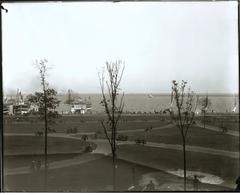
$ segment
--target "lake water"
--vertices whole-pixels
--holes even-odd
[[[124,98],[125,108],[124,106],[124,111],[138,112],[138,111],[145,112],[151,112],[163,110],[168,107],[169,107],[171,98],[170,95],[153,94],[150,98],[148,94],[125,94]],[[215,110],[213,111],[219,113],[227,112],[225,111],[231,112],[234,107],[235,100],[235,96],[233,95],[209,95],[209,98],[211,102],[211,107],[210,105],[209,111]],[[90,100],[92,104],[92,112],[94,113],[98,112],[103,112],[103,108],[100,103],[102,97],[101,94],[76,94],[72,96],[75,97],[80,97],[83,99],[90,99]],[[60,95],[59,98],[61,101],[59,108],[58,106],[58,111],[62,112],[70,111],[70,105],[67,105],[63,103],[67,100],[67,95]],[[236,112],[238,112],[239,106],[239,98],[237,95],[237,107]]]

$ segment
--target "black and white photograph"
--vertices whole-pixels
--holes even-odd
[[[240,191],[239,80],[239,35],[238,0],[217,1],[165,1],[90,1],[8,2],[1,1],[2,101],[2,192],[78,192],[181,191]]]

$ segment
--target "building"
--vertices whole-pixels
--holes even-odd
[[[5,115],[9,114],[10,109],[8,108],[10,107],[5,104],[3,104],[3,114]]]
[[[26,114],[32,112],[37,112],[38,110],[38,106],[34,104],[30,104],[23,96],[19,90],[17,90],[17,92],[16,97],[12,98],[13,97],[7,98],[7,96],[4,100],[4,107],[3,112],[4,114],[13,115],[21,115]]]
[[[71,113],[76,114],[83,114],[91,112],[92,106],[91,102],[86,100],[87,99],[83,100],[81,98],[79,99],[75,102],[72,103],[71,109]]]
[[[18,115],[20,115],[21,113],[21,115],[29,113],[29,105],[27,104],[16,104],[18,105],[13,105],[13,114]]]

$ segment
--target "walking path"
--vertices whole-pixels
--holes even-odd
[[[64,167],[68,167],[70,166],[82,164],[87,162],[102,158],[105,155],[99,154],[91,155],[90,152],[89,154],[85,154],[83,155],[77,156],[71,159],[67,159],[59,161],[55,161],[49,164],[49,169],[56,169]],[[8,169],[4,169],[4,175],[10,175],[23,174],[32,173],[31,169],[30,171],[30,166],[24,166],[26,167],[21,167]],[[44,164],[42,164],[43,167],[40,168],[40,170],[43,170],[44,168]]]
[[[193,152],[204,153],[213,155],[217,155],[224,156],[232,158],[239,158],[239,153],[237,152],[228,151],[215,149],[213,148],[208,148],[197,146],[192,146],[186,145],[186,151]],[[183,148],[182,145],[172,144],[158,143],[152,142],[148,142],[143,146],[152,147],[161,148],[165,149],[169,149],[182,151]],[[132,141],[128,141],[128,142],[120,144],[120,145],[127,144],[136,144],[136,143]]]
[[[205,124],[205,129],[211,130],[214,131],[221,132],[224,130],[222,128],[214,126],[206,125]],[[239,132],[238,131],[230,130],[229,129],[223,134],[226,134],[238,137],[239,136]],[[197,123],[197,127],[198,126],[202,128],[204,128],[204,125],[203,124]]]
[[[140,132],[144,132],[147,130],[145,129],[133,129],[135,130],[132,129],[130,130],[121,130],[117,132],[120,133],[127,133]],[[166,124],[168,125],[164,125],[159,127],[154,127],[150,130],[159,130],[163,129],[170,128],[175,125],[173,124]]]
[[[91,156],[93,155],[89,154],[84,156],[79,156],[75,158],[59,161],[52,162],[49,168],[50,169],[54,169],[63,167],[67,167],[72,165],[76,165],[84,163],[101,158],[100,155],[96,156]],[[196,146],[186,146],[186,150],[192,152],[205,153],[213,155],[226,156],[232,158],[238,158],[238,152],[233,152],[221,150],[219,150],[212,148],[207,148]],[[93,150],[92,154],[101,154],[107,155],[111,153],[111,150],[107,140],[103,139],[91,139],[88,141],[95,143],[98,147],[94,150]],[[143,146],[169,149],[182,151],[182,147],[181,145],[160,143],[149,142]],[[4,171],[4,175],[13,175],[18,174],[29,173],[30,172],[29,167],[22,167],[18,168],[7,169]],[[60,137],[81,140],[81,138],[72,136],[62,133],[58,133],[56,134],[51,134],[48,136],[55,137]],[[137,144],[133,141],[125,141],[123,142],[118,142],[118,146],[122,145],[131,144]]]
[[[111,154],[111,150],[108,141],[105,139],[89,139],[88,141],[95,143],[98,147],[91,153],[86,154],[74,157],[75,158],[58,161],[51,162],[48,169],[57,169],[59,168],[82,164],[91,161],[95,160],[100,159],[106,155]],[[239,153],[211,148],[207,148],[198,146],[186,146],[186,151],[193,152],[210,154],[211,155],[225,156],[230,158],[239,159]],[[182,151],[182,145],[173,144],[157,143],[152,142],[148,142],[143,146],[151,147],[167,149],[177,150]],[[4,169],[4,175],[10,175],[23,174],[30,173],[30,166],[26,167],[21,167],[8,169]],[[76,136],[63,133],[49,133],[48,136],[51,137],[56,137],[69,138],[74,139],[81,140],[81,136]],[[27,133],[23,134],[15,133],[8,133],[3,136],[33,136],[36,134],[31,134]],[[134,163],[148,166],[148,163],[143,163],[136,160],[129,160],[129,158],[119,157],[121,159],[128,161],[134,162]],[[146,129],[139,129],[137,130],[123,130],[118,133],[139,132],[144,132]],[[205,128],[214,131],[220,132],[223,129],[216,127],[207,125]],[[118,146],[129,144],[137,144],[133,141],[118,141]],[[229,130],[224,134],[235,136],[239,136],[237,131]],[[164,126],[152,128],[152,130],[157,130],[172,127],[172,123]],[[95,134],[95,132],[82,132],[77,135],[90,135]],[[224,182],[225,187],[234,187],[234,185],[229,182]],[[160,169],[164,171],[164,169],[159,166],[155,166],[156,169]],[[200,123],[196,126],[203,127]],[[43,167],[40,169],[42,170],[45,168]]]
[[[48,133],[48,136],[51,137],[59,137],[72,136],[74,138],[75,135],[78,140],[80,138],[76,136],[87,135],[94,135],[97,133],[95,132],[78,132],[77,134],[73,134],[59,133]],[[37,134],[33,133],[4,133],[4,136],[34,136]],[[130,129],[126,130],[119,130],[118,133],[130,133],[139,132],[143,132],[146,130],[144,129]],[[159,127],[153,127],[152,130],[157,130],[169,128],[173,126],[173,124],[166,124],[168,125],[164,125]],[[110,133],[109,131],[108,133]]]

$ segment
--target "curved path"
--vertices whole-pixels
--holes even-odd
[[[202,128],[210,130],[218,132],[222,132],[223,129],[219,127],[207,125],[205,125],[205,128],[204,127],[204,125],[199,123],[197,123],[197,126]],[[226,134],[238,137],[239,136],[239,132],[237,131],[228,129],[224,134]]]
[[[99,159],[105,156],[101,154],[95,154],[94,156],[89,153],[84,155],[74,157],[74,158],[51,162],[49,166],[49,169],[56,169],[60,168],[65,167],[76,165],[77,165],[91,161]],[[8,169],[4,169],[4,175],[10,175],[23,174],[29,173],[33,172],[31,171],[29,166],[25,166],[23,167],[14,168]],[[43,167],[40,169],[43,170],[44,168],[44,164]]]
[[[239,153],[237,152],[228,151],[215,149],[213,148],[207,148],[199,146],[192,146],[186,145],[186,151],[192,152],[203,153],[214,155],[225,156],[231,158],[239,158]],[[146,142],[148,143],[143,146],[152,147],[161,148],[165,149],[169,149],[182,151],[182,145],[174,144],[157,143],[153,142]],[[135,142],[129,141],[128,142],[120,144],[120,145],[125,144],[136,144]]]
[[[78,156],[75,158],[59,161],[52,162],[50,165],[50,169],[54,169],[63,167],[67,167],[72,165],[76,165],[99,159],[105,155],[111,154],[111,150],[107,140],[103,139],[91,139],[89,140],[97,145],[97,148],[90,154],[86,154],[82,156]],[[239,156],[238,152],[233,152],[215,149],[213,148],[206,148],[198,146],[186,146],[186,150],[192,152],[206,153],[209,154],[214,155],[225,156],[231,158],[238,158]],[[182,151],[182,147],[181,145],[160,143],[149,142],[143,146],[169,149]],[[4,175],[13,175],[17,174],[30,173],[29,167],[19,167],[21,168],[4,169]],[[81,140],[81,138],[80,137],[76,137],[61,133],[49,134],[49,136],[54,137],[59,137],[75,139]],[[133,141],[125,141],[123,142],[118,142],[118,146],[122,145],[131,144],[137,144]],[[22,136],[24,134],[18,134]]]

